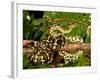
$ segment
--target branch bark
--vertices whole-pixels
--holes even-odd
[[[63,50],[68,51],[72,51],[83,50],[87,51],[91,50],[91,45],[88,43],[85,43],[81,44],[65,44],[65,46],[59,49],[56,50],[58,51]],[[23,43],[24,53],[32,53],[34,51],[30,48],[25,48],[27,45],[32,43],[32,40],[24,40]]]
[[[23,40],[23,47],[27,47],[27,45],[31,44],[33,40]]]
[[[66,45],[59,50],[64,50],[68,51],[71,50],[69,51],[73,50],[77,50],[75,51],[80,50],[90,50],[91,49],[91,45],[88,43],[85,43],[81,44],[64,44]]]

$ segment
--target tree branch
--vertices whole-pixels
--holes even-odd
[[[23,47],[27,47],[27,45],[31,44],[33,40],[23,40]]]
[[[88,43],[85,43],[81,44],[65,44],[65,46],[59,49],[56,50],[58,51],[63,50],[68,51],[72,51],[83,50],[87,51],[91,50],[91,45]],[[24,40],[23,43],[24,53],[32,53],[34,51],[30,48],[25,48],[27,45],[32,43],[32,40]]]
[[[85,43],[81,44],[64,44],[66,45],[59,50],[64,50],[68,51],[71,50],[69,51],[73,50],[77,50],[75,51],[80,50],[90,50],[91,49],[91,45],[88,43]]]

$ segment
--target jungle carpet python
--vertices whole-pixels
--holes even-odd
[[[83,43],[83,39],[79,36],[78,35],[76,36],[69,36],[71,35],[64,36],[65,33],[69,33],[71,32],[73,28],[77,26],[77,24],[73,25],[70,26],[69,30],[64,30],[62,27],[55,24],[53,25],[51,25],[49,29],[50,29],[49,32],[49,33],[46,37],[46,38],[40,41],[33,41],[32,44],[28,45],[27,47],[32,49],[33,51],[32,53],[27,55],[27,56],[32,63],[35,64],[56,64],[60,63],[69,64],[69,63],[74,61],[78,59],[81,54],[82,56],[83,52],[84,51],[80,50],[74,52],[68,51],[70,52],[66,51],[62,51],[64,50],[58,51],[56,50],[62,47],[66,44],[71,43],[75,43],[79,44]],[[59,30],[61,32],[59,33],[55,32],[55,30]]]

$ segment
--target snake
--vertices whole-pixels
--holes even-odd
[[[77,24],[73,24],[68,26],[70,28],[68,29],[64,29],[60,26],[56,24],[53,25],[49,27],[51,27],[50,30],[50,34],[54,36],[57,36],[62,35],[65,37],[65,44],[72,43],[82,44],[83,43],[83,39],[78,35],[74,36],[69,35],[65,36],[64,35],[65,34],[70,33],[73,29],[73,28],[77,27]],[[64,60],[65,64],[67,64],[76,60],[83,54],[83,51],[81,50],[79,50],[75,52],[61,51],[59,52],[60,56],[62,56]],[[60,33],[55,32],[55,30],[59,30]],[[54,26],[54,27],[53,28],[53,26]]]
[[[80,44],[83,43],[83,39],[79,36],[78,35],[74,36],[69,35],[65,36],[63,35],[69,33],[73,30],[73,27],[74,29],[77,25],[78,24],[73,25],[69,25],[70,28],[67,30],[68,29],[64,29],[60,26],[56,24],[54,24],[50,26],[49,29],[49,33],[47,37],[44,37],[46,38],[40,41],[33,41],[33,43],[31,47],[33,49],[33,53],[32,54],[28,56],[29,60],[34,64],[51,64],[53,62],[55,53],[57,48],[61,48],[62,47],[66,44],[71,43],[76,43]],[[79,50],[75,52],[62,51],[62,50],[58,52],[57,52],[64,61],[64,64],[69,64],[69,63],[74,61],[78,59],[80,55],[84,54],[83,53],[83,51],[81,50]],[[55,30],[58,30],[58,32],[55,32]]]

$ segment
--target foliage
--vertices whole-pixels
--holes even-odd
[[[72,24],[76,24],[78,25],[74,28],[72,30],[70,33],[66,33],[65,36],[67,35],[71,35],[75,36],[78,35],[82,37],[84,41],[84,43],[90,43],[91,41],[90,29],[87,27],[91,25],[91,17],[90,19],[91,14],[89,13],[80,13],[64,12],[52,12],[54,11],[49,12],[45,11],[47,12],[44,12],[44,14],[42,18],[35,19],[34,17],[34,13],[31,17],[28,11],[26,10],[24,10],[23,13],[23,39],[30,40],[40,41],[40,40],[44,39],[49,32],[49,29],[50,25],[55,24],[62,26],[63,28],[68,30],[69,29],[70,29],[69,25]],[[42,64],[32,64],[26,56],[25,54],[23,57],[23,67],[24,69],[37,68],[47,68],[45,67],[50,68],[51,66],[52,65]],[[67,65],[64,65],[68,67],[69,66],[89,66],[91,61],[90,58],[83,54],[84,55],[81,55],[79,59],[76,59],[78,60],[74,62]],[[59,31],[56,30],[54,31],[59,33]]]

